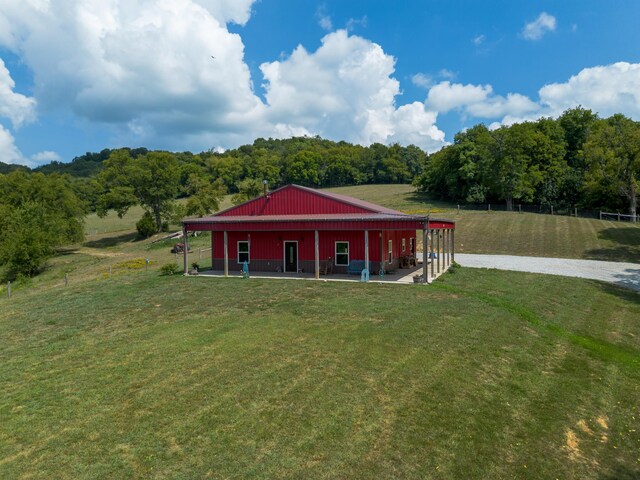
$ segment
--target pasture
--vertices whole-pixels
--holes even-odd
[[[17,285],[10,300],[0,291],[0,478],[431,478],[632,479],[640,475],[640,294],[593,281],[491,270],[458,269],[428,286],[158,276],[158,267],[182,259],[169,253],[172,242],[137,241],[132,229],[139,216],[135,211],[123,219],[87,219],[100,232],[52,259],[42,275]],[[504,253],[638,261],[638,227],[577,218],[510,213],[460,212],[425,199],[406,186],[347,187],[336,191],[413,213],[425,211],[458,221],[457,250],[469,253]],[[192,239],[192,261],[211,244],[208,235]],[[70,278],[69,287],[62,286],[65,272]],[[200,266],[207,267],[206,252]]]
[[[0,302],[0,478],[409,478],[635,478],[640,472],[640,391],[640,304],[637,294],[594,282],[529,274],[464,269],[444,276],[431,287],[363,284],[171,277],[129,272],[116,279],[101,279]]]

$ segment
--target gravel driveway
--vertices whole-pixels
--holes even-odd
[[[640,291],[640,264],[571,259],[498,255],[464,254],[455,254],[455,260],[462,266],[478,268],[492,268],[502,270],[520,271],[583,278],[598,280],[623,286]]]

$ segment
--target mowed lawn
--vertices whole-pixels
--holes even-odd
[[[455,205],[430,200],[424,195],[416,192],[414,187],[407,185],[368,185],[363,186],[328,189],[332,191],[356,197],[405,212],[424,215],[431,213],[432,217],[456,220],[456,251],[463,253],[497,254],[586,259],[640,263],[640,225],[587,218],[527,213],[461,210],[459,214]]]
[[[636,293],[590,281],[519,273],[462,269],[444,276],[430,287],[326,282],[165,277],[140,272],[0,300],[0,478],[80,479],[85,478],[435,478],[628,479],[640,477],[640,297]]]

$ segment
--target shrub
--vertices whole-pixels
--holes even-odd
[[[178,273],[179,269],[178,265],[174,263],[170,263],[163,265],[160,269],[161,276],[162,275],[173,275],[177,273]]]
[[[158,232],[157,231],[157,228],[152,216],[149,212],[145,212],[140,220],[136,224],[136,228],[141,238],[147,238]]]
[[[457,270],[461,268],[461,265],[458,263],[454,261],[453,261],[450,266],[448,270],[449,273],[453,273],[452,274],[457,272]]]

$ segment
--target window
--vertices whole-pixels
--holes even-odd
[[[402,243],[401,241],[402,249],[403,254],[406,250],[406,239],[404,238],[402,238]]]
[[[241,264],[245,262],[250,263],[249,246],[249,242],[247,241],[239,241],[237,242],[238,250],[238,263]]]
[[[388,240],[388,262],[391,263],[393,258],[393,251],[392,240]]]
[[[349,266],[349,242],[335,242],[335,266]]]

